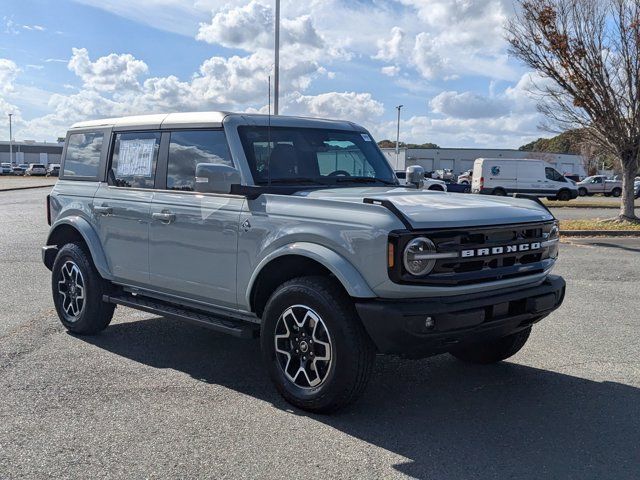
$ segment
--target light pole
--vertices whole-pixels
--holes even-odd
[[[12,137],[12,113],[8,113],[9,119],[9,147],[10,153],[9,161],[13,166],[13,158]]]
[[[400,124],[400,120],[401,110],[403,106],[404,105],[398,105],[397,107],[396,105],[397,113],[397,134],[396,138],[395,159],[395,165],[396,169],[398,169],[399,163],[399,146]]]
[[[276,0],[275,11],[275,45],[274,88],[274,115],[279,115],[279,59],[280,37],[280,0]]]

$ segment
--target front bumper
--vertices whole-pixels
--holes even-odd
[[[493,294],[485,292],[459,296],[422,299],[394,300],[375,299],[356,301],[356,309],[366,329],[380,353],[420,357],[449,351],[459,346],[505,336],[526,328],[540,320],[559,307],[563,302],[566,284],[561,276],[549,275],[542,283],[534,287],[500,292]],[[432,326],[427,326],[427,318],[432,322]]]

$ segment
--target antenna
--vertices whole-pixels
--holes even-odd
[[[268,184],[270,187],[271,183],[270,159],[271,157],[271,76],[268,76],[268,128],[267,133],[268,147],[267,166]]]

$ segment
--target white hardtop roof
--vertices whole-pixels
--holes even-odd
[[[359,127],[353,123],[346,121],[302,117],[284,116],[269,116],[264,114],[246,113],[236,113],[221,111],[213,112],[188,112],[161,114],[142,115],[84,121],[73,124],[70,129],[97,128],[134,128],[138,127],[148,129],[192,127],[220,127],[225,117],[234,117],[240,124],[244,123],[254,125],[265,125],[269,123],[273,126],[322,126],[326,128],[354,129]]]

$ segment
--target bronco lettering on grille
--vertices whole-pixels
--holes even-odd
[[[460,256],[464,258],[499,255],[537,250],[541,248],[541,242],[533,242],[531,243],[526,243],[514,245],[501,246],[486,248],[463,250],[461,251]]]

